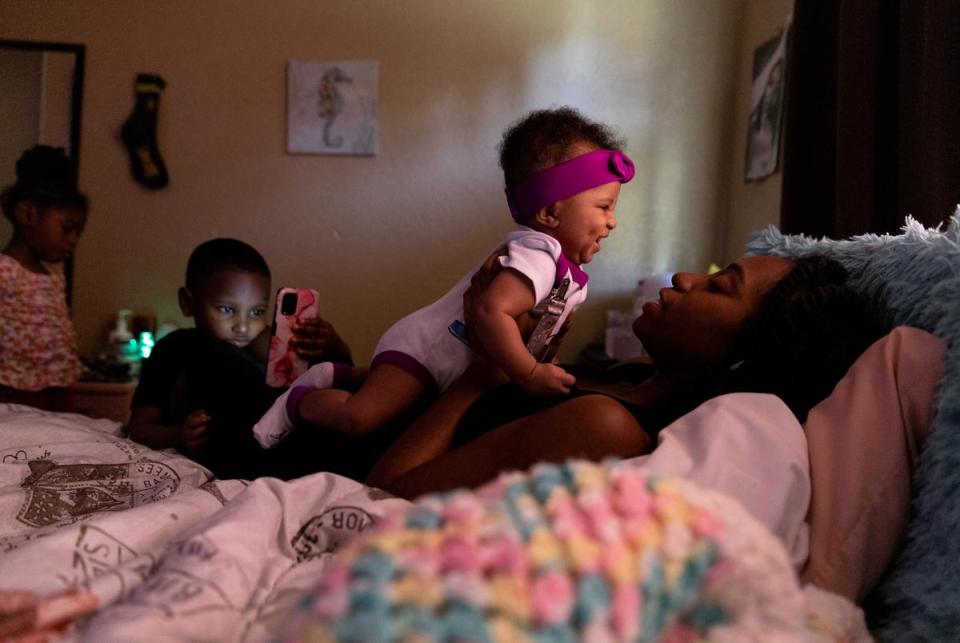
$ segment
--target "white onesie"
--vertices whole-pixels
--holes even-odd
[[[449,291],[435,302],[399,320],[382,336],[375,350],[372,364],[391,363],[407,370],[429,386],[435,386],[439,392],[446,390],[466,369],[472,359],[472,352],[467,342],[463,319],[463,295],[469,286],[478,264]],[[568,276],[570,280],[563,311],[553,328],[551,336],[558,332],[564,321],[586,298],[588,275],[562,255],[560,243],[552,237],[524,226],[506,236],[507,256],[500,257],[501,264],[526,276],[533,285],[537,306],[544,305],[554,286]]]

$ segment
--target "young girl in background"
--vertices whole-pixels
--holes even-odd
[[[69,408],[66,390],[84,370],[78,356],[75,333],[68,311],[62,262],[73,253],[86,222],[88,208],[87,197],[78,191],[72,165],[62,148],[38,145],[23,153],[16,165],[17,181],[0,194],[3,214],[13,223],[13,235],[0,255],[0,401],[26,404],[52,410],[65,410]]]
[[[515,384],[536,395],[568,394],[575,377],[545,360],[539,344],[533,347],[523,341],[515,319],[526,311],[547,309],[555,318],[553,326],[542,334],[552,342],[568,316],[586,299],[587,274],[579,267],[591,261],[617,223],[614,213],[621,186],[634,176],[633,164],[622,151],[623,145],[606,126],[589,120],[571,107],[531,112],[505,132],[500,147],[500,165],[504,172],[508,208],[519,228],[506,237],[503,267],[486,291],[474,317],[465,320],[462,304],[473,270],[439,300],[398,321],[380,338],[369,373],[358,390],[355,384],[362,376],[330,363],[317,364],[294,383],[253,428],[260,446],[272,448],[299,422],[351,435],[365,435],[408,413],[430,393],[442,392],[463,373],[473,358],[472,348],[480,348]]]

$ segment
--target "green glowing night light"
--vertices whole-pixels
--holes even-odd
[[[139,352],[142,359],[150,358],[149,357],[155,344],[153,333],[149,331],[144,331],[140,333],[139,344]]]

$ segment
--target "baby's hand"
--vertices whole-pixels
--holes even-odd
[[[321,360],[342,361],[350,362],[350,350],[334,329],[331,323],[319,317],[301,319],[292,327],[293,335],[291,343],[297,355],[309,361]]]
[[[548,395],[569,394],[571,386],[576,382],[575,377],[556,365],[547,363],[538,363],[524,380],[517,382],[524,390],[536,395]]]
[[[208,441],[207,428],[210,418],[205,411],[201,409],[193,412],[186,417],[181,428],[180,437],[180,450],[188,454],[197,454],[201,452]]]

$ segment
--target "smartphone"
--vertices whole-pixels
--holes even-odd
[[[318,291],[311,289],[283,287],[277,291],[268,357],[266,376],[266,385],[274,387],[287,387],[298,377],[306,371],[309,365],[306,360],[299,357],[289,343],[293,336],[292,328],[299,319],[314,317],[318,312]]]

